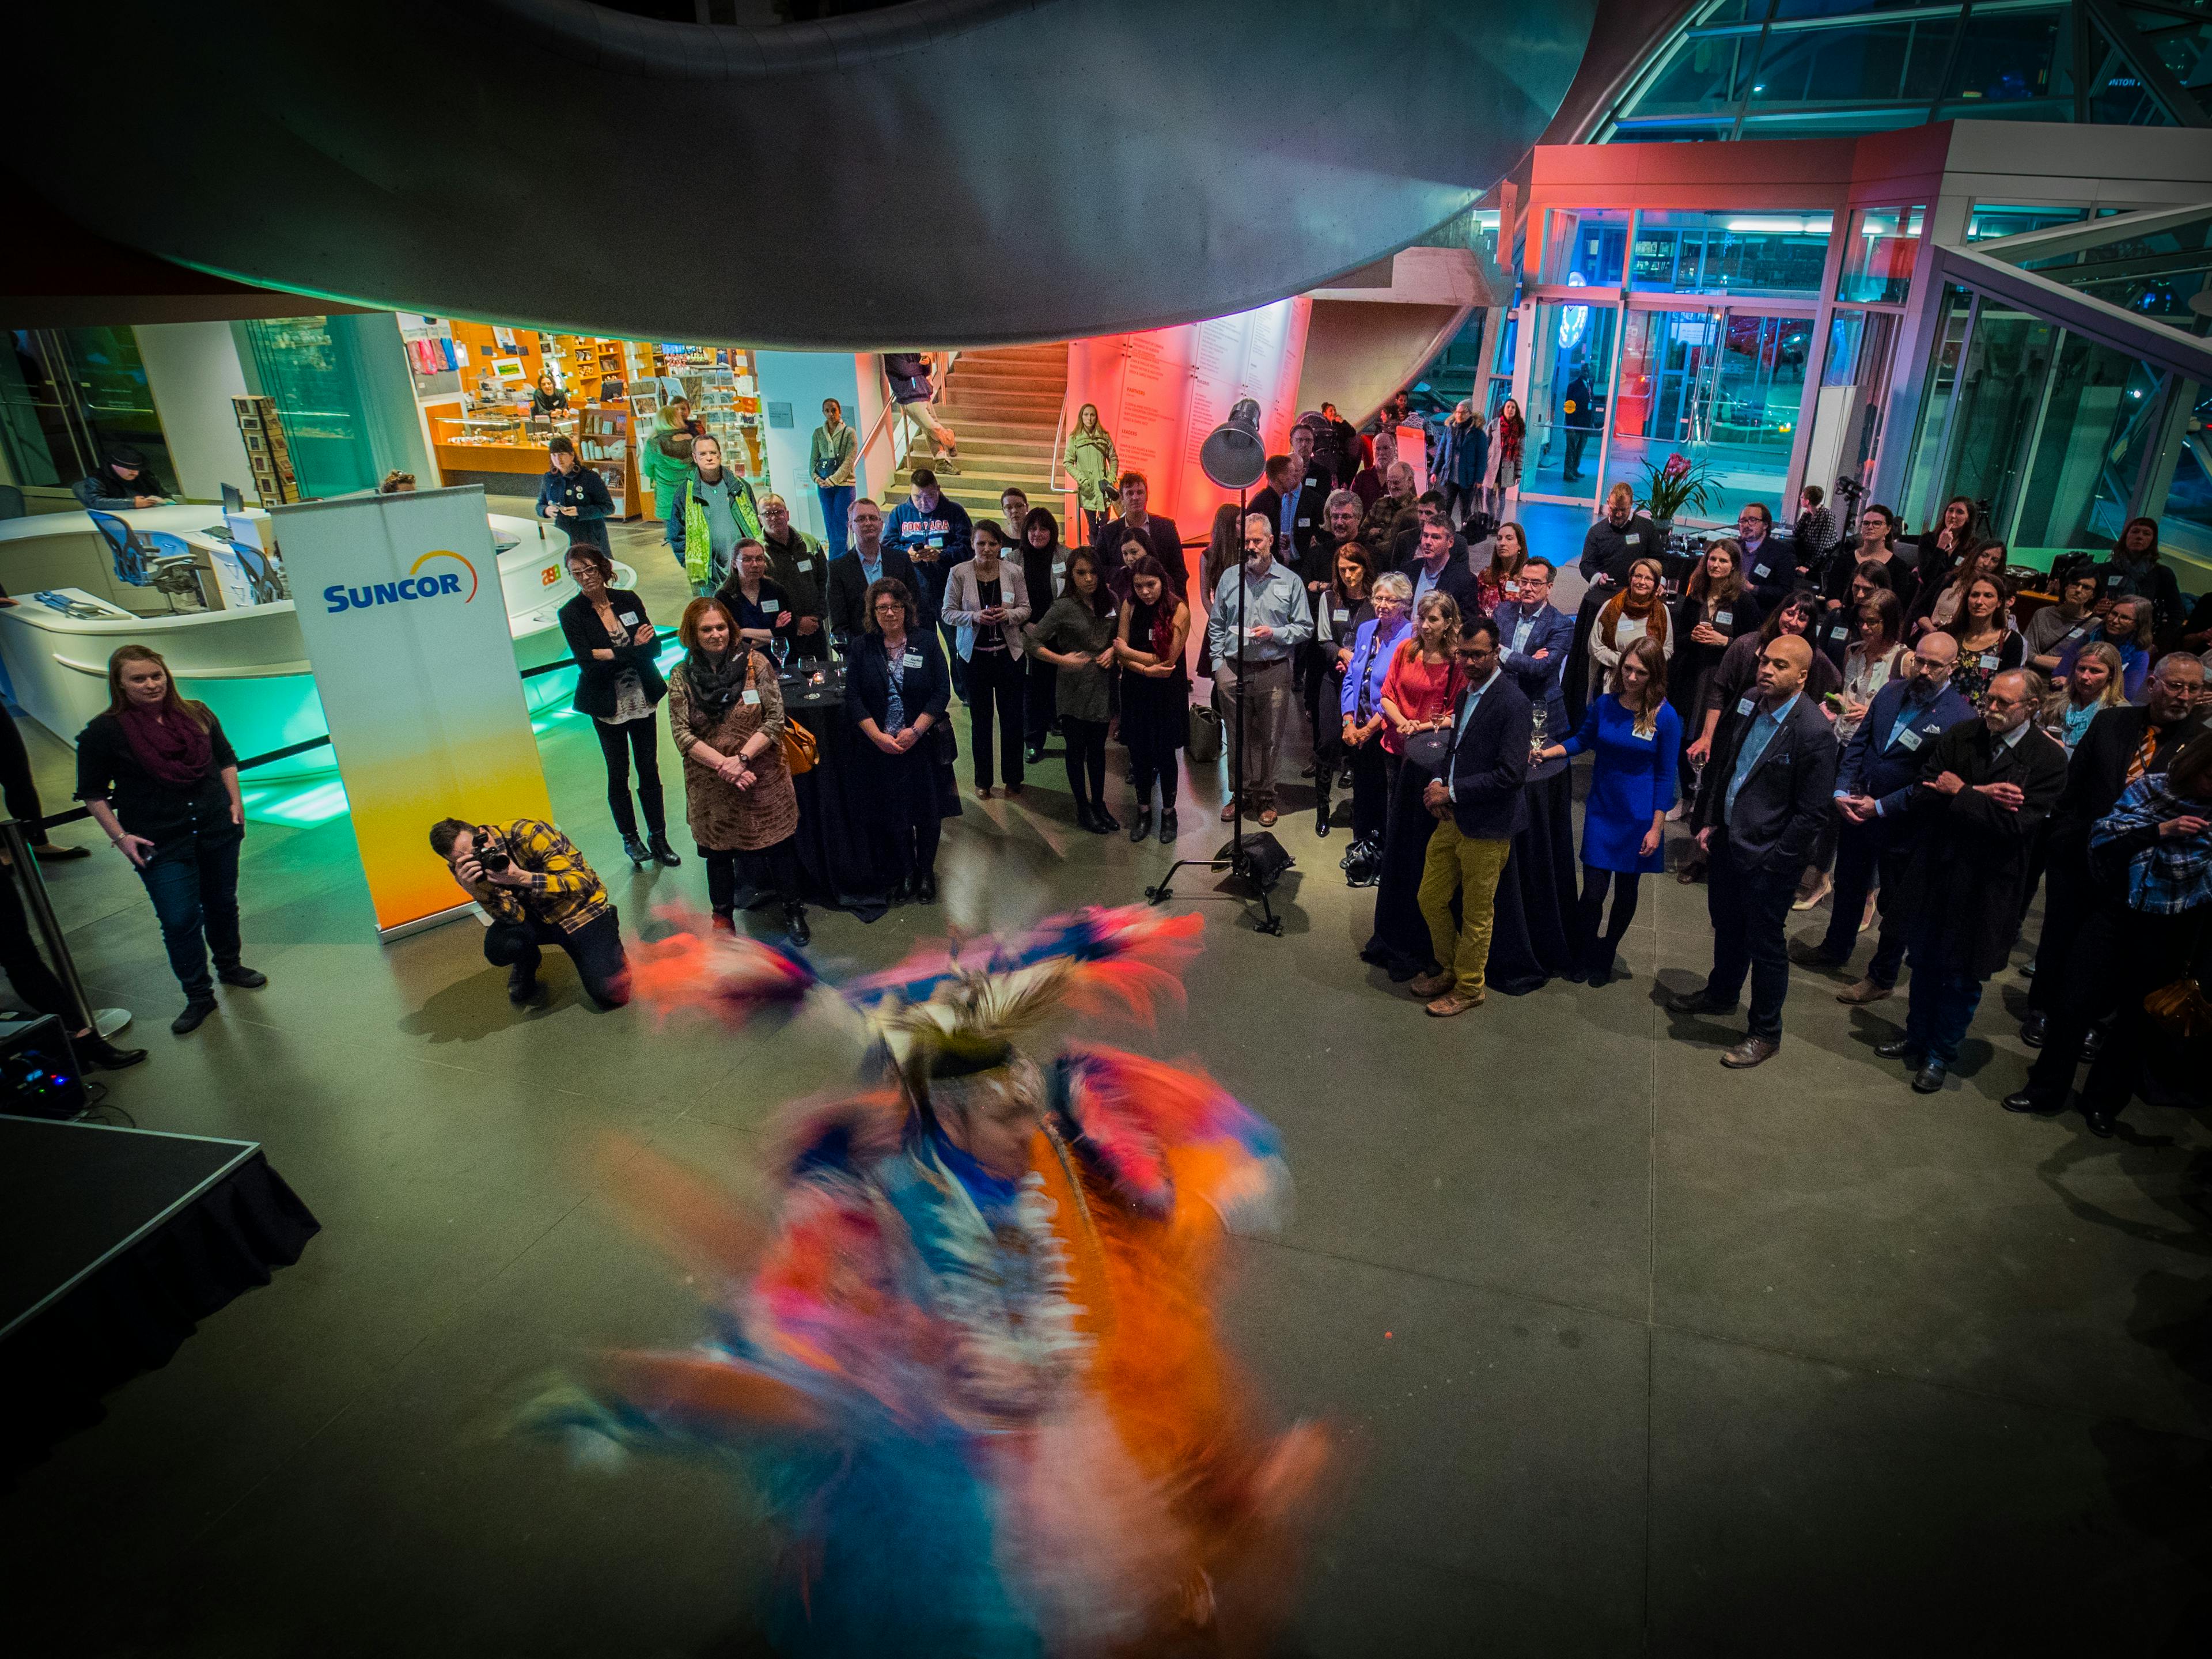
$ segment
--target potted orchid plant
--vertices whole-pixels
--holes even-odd
[[[1664,462],[1648,465],[1639,506],[1646,511],[1662,536],[1669,532],[1675,519],[1683,510],[1702,511],[1717,498],[1717,488],[1709,463],[1693,462],[1680,453],[1670,453]]]

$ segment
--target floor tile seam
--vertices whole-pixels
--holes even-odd
[[[1245,1242],[1267,1248],[1353,1265],[1640,1328],[1647,1332],[1647,1435],[1653,1419],[1649,1406],[1656,1364],[1656,1340],[1662,1333],[1803,1364],[1817,1364],[1857,1376],[1899,1381],[1987,1402],[2099,1421],[2111,1420],[2113,1414],[2063,1401],[2042,1399],[1946,1378],[1919,1376],[1827,1354],[1757,1341],[1686,1324],[1634,1316],[1535,1292],[1274,1239],[1255,1237]],[[2201,1430],[2160,1428],[2155,1430],[2212,1443],[2212,1425]]]
[[[1817,1364],[1858,1376],[1895,1381],[1990,1403],[2077,1418],[2094,1422],[2119,1420],[2149,1428],[2136,1418],[2115,1419],[2113,1414],[2071,1402],[2037,1398],[1954,1379],[1911,1374],[1894,1368],[1881,1368],[1818,1352],[1760,1342],[1680,1324],[1656,1321],[1650,1328],[1656,1334],[1684,1336],[1723,1346],[1810,1364]],[[2200,1429],[2172,1429],[2157,1425],[2153,1431],[2173,1434],[2212,1446],[2212,1423]]]

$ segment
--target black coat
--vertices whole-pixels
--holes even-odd
[[[1954,724],[1925,749],[1920,776],[1923,787],[1948,770],[1964,780],[1967,787],[1948,797],[1926,786],[1917,789],[1908,811],[1917,826],[1903,897],[1917,929],[1931,929],[1968,973],[1984,979],[2005,967],[2019,929],[2034,847],[2040,830],[2066,783],[2068,760],[2062,745],[2033,727],[2008,749],[2000,744],[1979,718]],[[1976,785],[2009,781],[2021,790],[2025,799],[2018,810],[2008,808],[1977,792]]]
[[[1509,838],[1526,823],[1522,793],[1530,762],[1532,714],[1529,701],[1511,676],[1501,671],[1495,675],[1462,732],[1455,726],[1467,694],[1454,711],[1455,733],[1439,777],[1449,782],[1453,821],[1464,836],[1490,839]]]
[[[848,552],[830,562],[827,596],[829,627],[840,639],[848,641],[864,631],[866,596],[869,583],[857,552]],[[903,552],[885,544],[880,548],[882,575],[903,581],[918,609],[924,602],[913,564]]]
[[[2096,823],[2112,811],[2126,786],[2126,775],[2150,725],[2148,710],[2141,705],[2118,705],[2098,714],[2071,756],[2063,790],[2050,811],[2049,859],[2054,866],[2063,863],[2086,868],[2089,836]],[[2198,714],[2164,735],[2148,769],[2153,772],[2163,771],[2187,738],[2208,728],[2208,717]]]
[[[1471,568],[1465,543],[1455,538],[1452,555],[1434,582],[1434,587],[1455,599],[1463,620],[1486,614],[1482,606],[1477,578]],[[1417,556],[1400,564],[1397,571],[1417,588],[1426,568]]]
[[[951,690],[948,665],[933,630],[916,627],[909,629],[898,672],[903,708],[908,726],[926,712],[933,717],[932,734],[944,726]],[[881,635],[871,632],[855,641],[848,656],[843,704],[848,719],[857,727],[863,718],[872,719],[879,727],[888,730],[890,684],[892,672]],[[927,745],[918,744],[909,757],[927,754]]]
[[[1832,788],[1841,749],[1808,682],[1781,729],[1775,732],[1737,795],[1732,819],[1725,830],[1733,858],[1745,871],[1795,880],[1808,860],[1832,809]],[[1694,827],[1720,831],[1726,790],[1753,719],[1734,707],[1724,712],[1710,761],[1702,773],[1693,816]]]
[[[1617,586],[1625,586],[1632,565],[1638,558],[1649,557],[1663,562],[1665,544],[1650,518],[1639,513],[1624,527],[1615,527],[1608,518],[1600,517],[1587,532],[1578,568],[1586,580],[1595,581],[1601,574]]]
[[[625,667],[636,671],[648,702],[657,705],[665,695],[666,686],[654,660],[661,647],[657,643],[641,646],[633,643],[628,631],[621,641],[609,637],[589,599],[580,592],[563,605],[557,615],[563,635],[580,670],[572,706],[579,712],[595,716],[611,716],[616,708],[617,678]],[[650,621],[641,600],[634,592],[609,588],[606,594],[614,615],[627,631]],[[612,650],[612,659],[596,659],[592,653],[601,648]]]
[[[1806,568],[1808,562],[1794,541],[1784,536],[1769,536],[1754,553],[1746,549],[1744,574],[1747,584],[1765,610],[1770,612],[1794,590],[1809,584]]]

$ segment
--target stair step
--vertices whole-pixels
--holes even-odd
[[[1041,413],[1048,428],[1057,422],[1062,398],[1051,394],[959,389],[951,393],[940,406],[940,410],[969,410],[977,413],[1013,416]]]
[[[963,447],[973,441],[1032,441],[1049,447],[1055,427],[1052,424],[1029,421],[997,421],[978,416],[962,419],[955,428]]]

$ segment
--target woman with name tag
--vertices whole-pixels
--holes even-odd
[[[609,808],[635,867],[654,862],[672,867],[681,863],[666,840],[655,708],[667,690],[656,663],[657,634],[638,594],[611,586],[616,570],[607,554],[596,547],[573,544],[566,554],[567,568],[580,591],[561,608],[557,618],[580,671],[573,707],[591,717],[605,759]],[[636,794],[650,840],[641,842],[629,794],[632,757],[637,770]]]
[[[1961,560],[1955,573],[1944,581],[1929,581],[1923,574],[1913,617],[1915,635],[1940,629],[1948,630],[1960,616],[1966,584],[1979,575],[2002,575],[2005,568],[2008,550],[2002,543],[1989,542],[1978,544]]]
[[[2047,697],[2038,723],[2065,749],[2070,759],[2096,715],[2107,708],[2123,706],[2123,672],[2120,654],[2108,641],[2094,641],[2081,648],[2074,659],[2073,672]]]
[[[1330,834],[1331,789],[1340,769],[1347,763],[1348,753],[1341,740],[1341,721],[1335,717],[1341,703],[1344,674],[1350,662],[1352,641],[1358,628],[1373,615],[1369,596],[1374,578],[1371,553],[1358,541],[1346,538],[1335,550],[1332,577],[1315,596],[1316,633],[1313,676],[1308,696],[1308,710],[1314,733],[1316,806],[1316,835],[1324,839]]]
[[[774,641],[783,641],[787,653],[794,638],[795,617],[786,590],[767,575],[768,555],[764,544],[748,538],[737,544],[735,567],[714,598],[728,609],[741,637],[752,645],[772,650]]]
[[[1650,637],[1662,646],[1662,654],[1671,657],[1674,645],[1662,587],[1662,567],[1656,558],[1639,557],[1631,564],[1623,590],[1607,601],[1595,619],[1589,635],[1590,676],[1588,695],[1595,701],[1617,666],[1629,642],[1638,637]]]
[[[1896,597],[1892,583],[1893,568],[1879,561],[1863,561],[1852,574],[1846,592],[1845,606],[1829,609],[1818,623],[1817,646],[1842,672],[1852,644],[1858,639],[1860,620],[1865,606],[1877,592],[1888,592]]]
[[[2081,649],[2099,636],[2100,620],[2093,611],[2100,592],[2099,574],[2093,560],[2084,559],[2075,564],[2055,563],[2053,572],[2059,594],[2058,602],[2039,610],[2028,618],[2022,629],[2027,665],[2034,667],[2050,681],[2063,681]]]
[[[1031,610],[1041,619],[1065,592],[1071,551],[1061,541],[1056,516],[1041,507],[1030,508],[1021,521],[1021,566]],[[1026,762],[1033,766],[1043,758],[1046,739],[1054,728],[1059,713],[1056,699],[1060,669],[1030,653],[1025,702]]]
[[[1437,821],[1422,799],[1426,785],[1438,776],[1449,756],[1453,713],[1467,681],[1452,648],[1459,635],[1460,612],[1455,598],[1437,589],[1421,596],[1414,611],[1414,622],[1393,653],[1380,702],[1387,725],[1381,741],[1398,758],[1378,878],[1372,934],[1361,951],[1362,959],[1386,969],[1394,982],[1404,982],[1425,971],[1432,942],[1417,899],[1429,842]]]
[[[1342,744],[1351,757],[1352,774],[1352,835],[1354,852],[1365,848],[1370,869],[1382,856],[1390,803],[1397,774],[1398,757],[1385,747],[1386,717],[1382,706],[1383,688],[1399,645],[1408,629],[1413,585],[1403,574],[1391,571],[1375,579],[1369,599],[1371,618],[1359,623],[1352,636],[1342,672],[1340,700]]]
[[[2009,628],[2007,587],[2002,577],[1982,574],[1972,578],[1963,588],[1960,617],[1947,629],[1958,642],[1960,657],[1952,684],[1978,710],[1984,705],[1991,683],[1999,672],[2021,666],[2026,651],[2021,635]]]
[[[796,837],[799,817],[795,790],[781,747],[786,713],[776,676],[738,629],[732,611],[718,598],[701,598],[687,605],[678,629],[687,655],[669,678],[671,738],[683,759],[688,823],[706,868],[714,929],[732,933],[741,876],[757,903],[763,896],[781,899],[786,933],[794,945],[805,945],[811,938],[803,907]]]
[[[1109,672],[1115,659],[1116,611],[1096,553],[1085,548],[1065,554],[1064,589],[1028,631],[1031,659],[1058,678],[1053,694],[1065,744],[1065,763],[1078,826],[1095,834],[1110,834],[1121,827],[1104,805],[1105,746],[1109,717]]]
[[[2150,599],[2129,595],[2113,603],[2105,619],[2102,629],[2103,638],[2112,644],[2123,660],[2123,694],[2130,703],[2141,699],[2151,664],[2154,609]]]
[[[1611,678],[1610,695],[1593,701],[1578,731],[1565,742],[1540,750],[1535,758],[1543,763],[1589,751],[1595,755],[1586,805],[1582,849],[1583,878],[1577,931],[1577,958],[1565,977],[1599,987],[1613,980],[1619,947],[1638,909],[1641,874],[1664,870],[1663,824],[1675,798],[1675,772],[1681,729],[1680,715],[1666,701],[1667,659],[1661,645],[1646,635],[1629,642]],[[1602,933],[1598,931],[1611,887],[1612,913]]]
[[[1477,592],[1482,611],[1486,615],[1494,613],[1500,604],[1516,595],[1507,590],[1516,580],[1529,555],[1524,530],[1519,523],[1509,521],[1499,525],[1494,535],[1492,557],[1486,568],[1477,573]]]
[[[1729,647],[1735,639],[1757,629],[1765,614],[1745,584],[1741,548],[1732,538],[1710,542],[1675,605],[1672,634],[1677,643],[1668,678],[1668,698],[1687,733],[1698,731],[1706,693]],[[1678,761],[1676,817],[1681,814],[1680,802],[1694,787],[1694,775],[1685,747]]]
[[[942,619],[955,629],[956,647],[966,670],[975,785],[979,798],[988,799],[994,789],[994,728],[1006,796],[1019,796],[1024,777],[1024,699],[1026,680],[1023,630],[1032,612],[1021,569],[1001,557],[1006,538],[1000,525],[988,520],[974,526],[970,538],[972,559],[953,566],[945,580]]]
[[[893,900],[934,902],[938,894],[934,867],[941,832],[933,728],[945,719],[951,691],[948,666],[936,640],[919,625],[918,603],[904,582],[886,576],[870,584],[864,599],[864,631],[848,662],[844,696],[846,714],[871,745],[866,756],[875,767],[877,790],[892,833],[894,864],[901,874]]]

